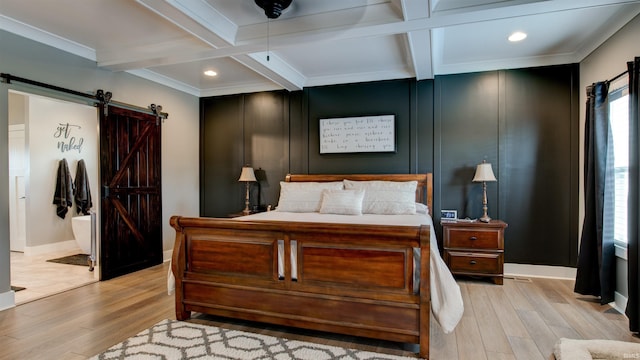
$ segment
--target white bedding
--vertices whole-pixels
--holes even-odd
[[[445,333],[452,332],[463,315],[464,308],[460,289],[445,263],[439,254],[437,242],[431,217],[425,214],[405,215],[388,215],[366,214],[357,216],[313,213],[294,213],[278,211],[270,211],[234,218],[239,221],[264,220],[277,221],[345,223],[407,226],[430,225],[430,276],[431,310],[436,320]],[[169,270],[168,285],[169,293],[173,293],[175,282],[171,270]]]
[[[435,318],[445,333],[452,332],[462,316],[464,309],[460,289],[440,255],[436,236],[431,217],[425,214],[418,213],[411,215],[389,215],[367,214],[356,216],[314,213],[295,213],[275,211],[271,211],[235,218],[241,221],[260,220],[314,222],[365,224],[409,226],[430,225],[430,277],[431,307]]]

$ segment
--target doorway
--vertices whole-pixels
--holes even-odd
[[[98,181],[98,119],[96,107],[18,91],[9,90],[9,196],[11,280],[17,304],[23,303],[99,280],[99,271],[89,271],[89,266],[55,263],[50,260],[82,253],[72,230],[72,218],[79,215],[74,207],[70,207],[63,219],[56,214],[56,207],[52,201],[56,184],[56,171],[61,160],[67,161],[71,175],[75,174],[80,160],[85,161],[91,190],[97,193]],[[99,204],[99,197],[94,196],[94,210]]]

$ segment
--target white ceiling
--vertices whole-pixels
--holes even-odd
[[[579,62],[640,12],[640,1],[606,0],[339,0],[296,0],[277,20],[269,20],[252,0],[0,0],[0,28],[95,61],[99,67],[115,71],[125,71],[197,96],[209,96],[280,89],[297,90],[310,86],[406,78],[428,79],[444,74],[562,64]],[[506,37],[516,30],[525,31],[529,37],[520,43],[509,43]],[[209,68],[219,75],[211,78],[202,75]]]

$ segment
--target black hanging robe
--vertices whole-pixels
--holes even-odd
[[[72,206],[73,196],[73,184],[66,159],[63,159],[59,161],[56,179],[56,185],[53,200],[53,204],[56,205],[56,213],[60,218],[64,219],[67,213],[68,208]]]
[[[74,183],[74,198],[78,214],[88,215],[92,205],[91,193],[89,183],[88,176],[85,163],[83,159],[80,159],[77,165]]]

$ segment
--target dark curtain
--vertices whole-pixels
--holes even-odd
[[[640,221],[638,221],[640,213],[640,180],[639,173],[640,151],[640,136],[639,132],[640,120],[640,100],[639,96],[640,88],[640,57],[636,57],[634,61],[628,63],[629,87],[629,190],[628,224],[629,222],[628,243],[628,299],[626,313],[629,319],[629,327],[631,331],[636,333],[640,331],[640,318],[639,309],[640,305],[639,290],[640,285],[638,275],[639,269],[638,265],[639,249],[638,245],[640,230]]]
[[[599,296],[601,305],[614,301],[615,281],[615,258],[613,232],[613,216],[606,216],[613,213],[613,144],[609,121],[608,82],[599,82],[587,87],[587,107],[585,123],[585,158],[584,169],[585,213],[578,258],[577,272],[574,291],[581,294]]]

